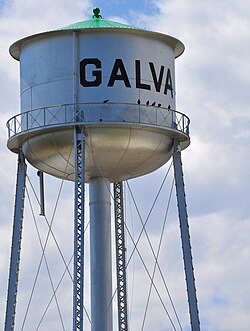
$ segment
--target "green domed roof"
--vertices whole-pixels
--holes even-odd
[[[20,60],[20,56],[21,48],[22,44],[28,41],[34,40],[34,39],[47,36],[47,35],[60,33],[60,31],[88,30],[94,29],[98,30],[102,29],[106,31],[112,29],[130,30],[143,35],[148,34],[158,39],[162,39],[173,48],[175,53],[175,57],[177,57],[183,53],[185,47],[179,40],[173,37],[160,33],[146,30],[133,26],[116,22],[103,19],[100,13],[100,9],[96,7],[93,11],[94,15],[93,15],[92,19],[71,24],[67,26],[50,31],[40,33],[23,38],[15,42],[11,45],[9,50],[12,57],[16,59],[16,60]]]
[[[124,24],[116,22],[103,19],[99,14],[100,12],[98,8],[97,8],[93,10],[94,14],[92,19],[75,23],[69,25],[55,30],[60,30],[89,29],[97,29],[108,28],[125,29],[144,30],[137,27]],[[98,11],[95,13],[96,9]]]

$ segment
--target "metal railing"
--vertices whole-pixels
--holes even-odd
[[[150,106],[127,103],[120,103],[110,102],[108,103],[90,103],[64,104],[34,109],[24,112],[18,114],[9,119],[7,123],[8,133],[8,137],[9,139],[18,134],[27,133],[39,129],[47,127],[69,126],[72,125],[80,124],[84,125],[101,123],[110,124],[114,123],[119,124],[139,124],[143,125],[154,126],[176,130],[188,136],[189,136],[189,127],[190,121],[188,117],[182,113],[165,107]]]

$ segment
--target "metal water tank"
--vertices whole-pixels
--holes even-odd
[[[168,161],[171,156],[174,137],[180,141],[183,149],[189,145],[189,119],[183,114],[175,111],[175,58],[182,54],[184,47],[180,41],[170,36],[106,20],[96,15],[90,20],[76,23],[57,30],[41,33],[24,38],[11,45],[10,54],[20,62],[20,79],[21,113],[10,119],[8,123],[9,135],[8,148],[17,153],[21,147],[27,160],[36,168],[57,177],[73,180],[74,176],[73,129],[76,125],[83,127],[86,138],[86,160],[85,171],[86,181],[99,176],[107,178],[112,182],[116,182],[146,174],[158,168]]]

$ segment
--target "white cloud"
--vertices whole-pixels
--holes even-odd
[[[248,242],[248,236],[250,224],[249,219],[244,219],[240,221],[229,214],[217,213],[192,218],[191,231],[193,242],[193,248],[196,265],[196,275],[199,303],[200,303],[201,319],[204,323],[205,330],[247,330],[249,323],[248,310],[249,312],[249,302],[248,298],[249,288],[247,281],[250,275],[250,271],[246,263],[249,258],[250,250]]]
[[[250,7],[246,2],[222,1],[218,3],[207,1],[199,2],[192,0],[188,1],[159,1],[155,2],[159,9],[159,15],[149,19],[154,30],[167,33],[181,39],[186,46],[186,51],[177,61],[177,103],[180,109],[191,118],[191,145],[183,154],[190,225],[199,301],[202,330],[248,330],[250,322],[248,311],[249,301],[246,295],[249,291],[247,281],[250,272],[247,264],[250,249],[248,237],[250,222],[249,217],[248,190],[250,169],[248,153],[249,145],[249,62],[250,50],[248,46],[250,41],[249,16]]]

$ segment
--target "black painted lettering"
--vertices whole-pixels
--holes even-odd
[[[112,70],[108,84],[108,87],[113,87],[116,80],[120,80],[123,81],[126,87],[131,87],[127,73],[124,65],[122,59],[116,59]]]
[[[100,86],[102,82],[102,75],[101,70],[93,70],[92,73],[93,80],[87,80],[86,75],[86,69],[87,65],[94,65],[96,69],[100,69],[101,67],[101,61],[97,58],[85,58],[87,59],[83,59],[80,63],[80,81],[81,85],[85,87],[89,87]]]
[[[80,63],[80,84],[84,87],[99,87],[102,83],[102,63],[100,59],[96,58],[84,58]],[[153,81],[153,86],[156,92],[161,92],[163,83],[163,80],[165,80],[164,94],[167,95],[170,90],[171,98],[174,98],[174,93],[172,80],[170,68],[167,68],[163,65],[161,65],[156,68],[153,62],[148,62],[152,79]],[[107,87],[113,87],[116,81],[122,81],[127,88],[131,88],[131,84],[124,64],[122,59],[115,59],[108,82]],[[143,83],[142,75],[141,60],[135,60],[135,87],[141,89],[147,90],[151,90],[151,85],[149,84]],[[166,71],[166,81],[164,77]],[[107,68],[108,70],[111,68]]]
[[[149,64],[151,71],[154,83],[155,88],[157,92],[160,92],[163,78],[164,72],[165,67],[163,66],[161,66],[159,77],[156,76],[156,73],[154,65],[152,62],[149,62]]]
[[[140,60],[135,60],[135,66],[136,82],[136,88],[139,88],[147,90],[151,90],[151,86],[147,84],[145,84],[141,82],[141,71]]]
[[[168,90],[170,90],[171,94],[171,98],[173,98],[173,90],[172,81],[170,69],[168,68],[167,72],[166,81],[164,92],[164,94],[168,95],[167,94]]]

